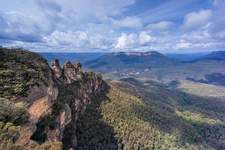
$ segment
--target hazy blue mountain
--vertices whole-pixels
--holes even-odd
[[[200,57],[202,57],[211,53],[207,52],[200,52],[198,53],[187,53],[183,54],[171,53],[163,54],[166,56],[171,58],[178,59],[182,61],[193,61],[199,58]]]
[[[38,54],[44,55],[43,56],[46,60],[47,58],[47,60],[49,64],[50,65],[53,58],[55,58],[59,59],[59,62],[61,66],[65,63],[67,59],[71,61],[72,65],[75,61],[79,61],[82,62],[90,60],[95,59],[105,54],[103,53],[46,53],[42,52]]]
[[[151,51],[151,52],[142,53],[134,52],[123,52],[106,54],[94,60],[84,62],[83,65],[84,68],[92,69],[93,70],[100,71],[103,73],[113,72],[117,72],[132,68],[136,70],[142,69],[148,69],[166,67],[173,65],[176,65],[181,64],[181,61],[176,59],[172,59],[168,57],[167,57],[160,53],[155,51]]]
[[[213,51],[212,53],[202,56],[201,56],[197,58],[196,59],[196,60],[205,59],[212,59],[210,58],[217,59],[225,59],[225,51]]]
[[[125,76],[130,76],[138,78],[148,78],[155,79],[164,83],[169,84],[174,81],[181,80],[189,80],[203,83],[220,85],[224,86],[225,64],[225,59],[205,59],[193,61],[181,61],[177,59],[173,59],[166,56],[158,52],[154,52],[140,53],[128,52],[130,53],[116,53],[106,54],[94,60],[83,62],[83,70],[92,70],[97,72],[101,72],[107,80],[113,80]]]

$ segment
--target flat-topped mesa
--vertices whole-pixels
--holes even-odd
[[[162,56],[164,55],[156,51],[151,51],[149,52],[144,53],[140,52],[124,52],[112,53],[106,54],[104,55],[111,56],[122,56],[120,55],[127,56]]]
[[[59,59],[53,59],[51,63],[52,69],[54,70],[55,74],[56,77],[59,78],[61,77],[63,72],[62,68],[61,68],[59,63]]]

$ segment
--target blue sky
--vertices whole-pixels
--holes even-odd
[[[21,46],[32,51],[39,52],[108,52],[131,51],[145,52],[148,51],[158,51],[164,53],[177,53],[204,52],[220,50],[225,50],[225,0],[28,0],[0,0],[0,45],[8,47],[11,46]]]

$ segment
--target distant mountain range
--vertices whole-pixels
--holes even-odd
[[[200,57],[196,58],[196,60],[205,59],[212,58],[221,59],[225,59],[225,51],[214,51],[212,53],[202,56],[198,56]]]
[[[166,56],[171,58],[178,59],[182,61],[194,61],[204,59],[212,58],[225,59],[225,51],[214,51],[210,53],[208,52],[193,53],[183,54],[174,54],[168,53],[170,54],[163,54]]]
[[[46,53],[42,52],[38,54],[44,55],[43,56],[46,60],[47,58],[48,63],[51,64],[52,59],[55,58],[59,59],[60,66],[61,66],[65,63],[67,59],[71,61],[71,63],[75,63],[73,62],[78,61],[82,62],[95,59],[105,54],[103,53]]]
[[[156,52],[148,52],[144,53],[132,52],[128,52],[110,53],[67,53],[48,53],[42,52],[38,54],[44,55],[42,56],[46,59],[47,59],[49,65],[53,58],[57,58],[60,60],[59,62],[61,66],[65,63],[67,59],[71,61],[71,63],[74,63],[76,61],[85,62],[85,65],[87,65],[91,63],[92,61],[90,60],[93,60],[104,55],[109,56],[117,56],[121,58],[121,57],[126,56],[158,56],[165,57],[165,56],[173,59],[177,59],[181,61],[193,61],[210,58],[214,58],[225,59],[225,51],[215,51],[211,53],[204,52],[202,53],[178,54],[163,54]],[[137,58],[132,58],[135,60],[133,61],[138,61]],[[127,60],[127,64],[130,61],[132,60]],[[125,58],[123,59],[127,59],[129,58]]]
[[[92,70],[104,74],[105,79],[111,80],[125,76],[129,76],[139,78],[150,78],[155,79],[164,83],[169,84],[174,81],[179,80],[191,80],[196,82],[211,83],[224,86],[225,64],[225,51],[217,51],[207,54],[208,53],[185,54],[166,54],[166,56],[156,51],[151,51],[146,53],[134,52],[129,52],[109,53],[103,54],[105,53],[40,53],[48,61],[49,65],[53,58],[58,58],[61,67],[65,63],[67,59],[71,61],[71,63],[78,61],[82,62],[83,70]]]
[[[92,70],[104,74],[105,79],[111,80],[125,76],[129,76],[139,78],[150,78],[155,79],[162,82],[166,84],[170,84],[170,82],[181,80],[189,80],[201,82],[211,84],[223,85],[224,81],[225,67],[225,59],[221,59],[222,57],[221,52],[214,52],[210,54],[206,55],[199,60],[193,61],[182,61],[177,59],[173,59],[166,56],[160,53],[155,51],[143,53],[131,52],[125,52],[106,54],[94,60],[83,62],[83,70]],[[219,78],[220,79],[214,79]]]
[[[160,53],[155,51],[151,51],[151,52],[142,53],[134,52],[123,52],[107,54],[98,58],[94,60],[84,62],[83,64],[84,68],[100,71],[103,73],[113,72],[116,73],[121,71],[122,70],[128,70],[131,68],[136,70],[149,70],[153,68],[158,68],[167,67],[173,65],[173,66],[181,63],[181,61],[176,59],[172,59],[168,57],[167,57]]]
[[[199,58],[200,57],[210,54],[209,52],[201,52],[199,53],[189,53],[181,54],[173,53],[169,53],[163,54],[166,56],[171,58],[178,59],[182,61],[193,61]]]

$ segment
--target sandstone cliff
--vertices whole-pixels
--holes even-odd
[[[93,71],[86,72],[82,72],[82,70],[80,62],[75,62],[74,66],[68,60],[61,69],[58,59],[54,59],[51,63],[52,67],[47,66],[46,72],[48,73],[48,77],[43,77],[45,82],[40,82],[39,86],[30,86],[28,90],[26,91],[27,95],[26,97],[18,96],[13,100],[16,102],[26,102],[28,111],[30,114],[29,123],[23,125],[20,133],[15,143],[20,145],[21,149],[25,149],[29,143],[33,143],[37,144],[40,143],[39,138],[44,136],[44,140],[53,142],[60,141],[65,138],[64,131],[69,124],[76,128],[76,121],[79,115],[84,113],[87,104],[91,104],[92,98],[95,94],[101,92],[104,88],[104,84],[102,79],[101,74],[92,72]],[[65,147],[67,148],[72,148],[76,146],[76,134],[74,129],[73,135],[70,140],[70,144]],[[47,117],[53,122],[46,123],[42,121]],[[47,124],[44,128],[39,125],[42,123]],[[69,93],[65,93],[65,91],[72,91]],[[64,90],[64,88],[69,88],[69,90]],[[44,130],[44,134],[42,131],[39,130]]]

